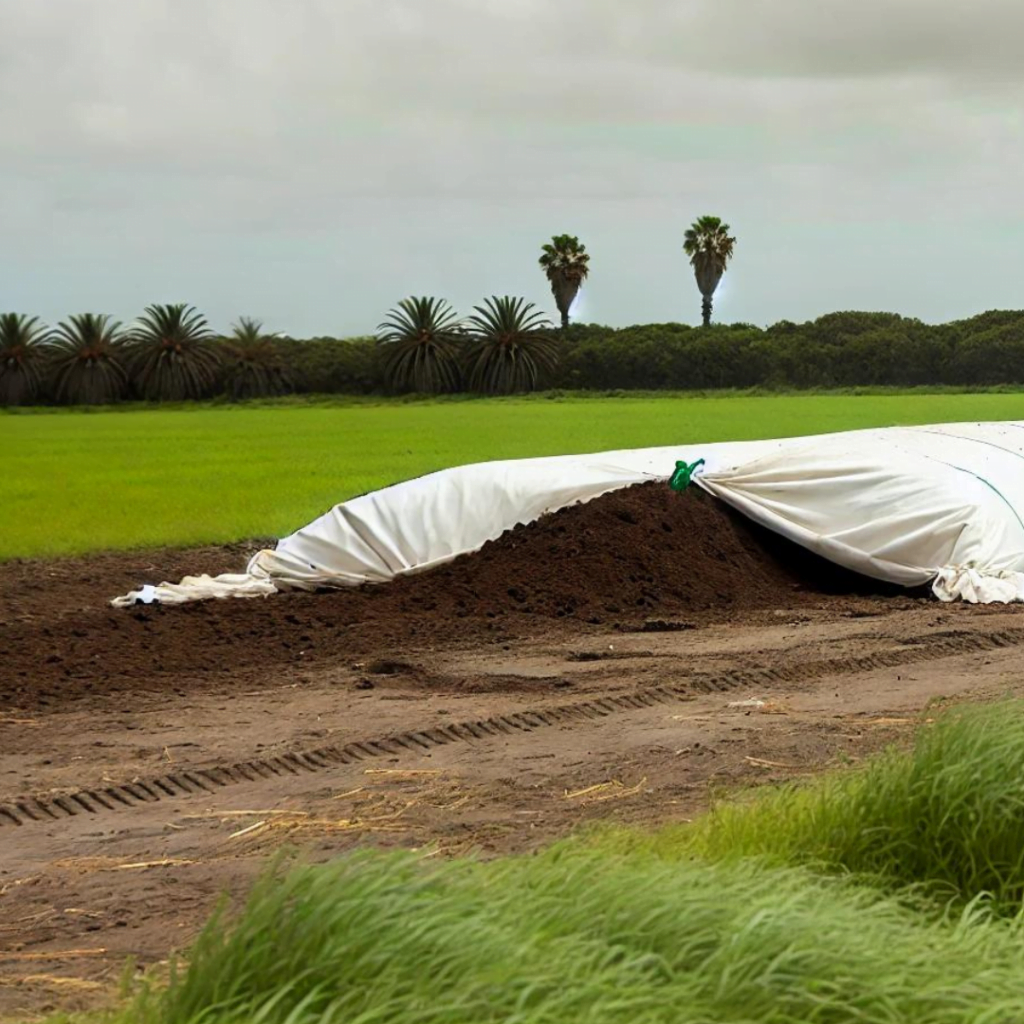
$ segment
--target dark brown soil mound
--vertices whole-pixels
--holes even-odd
[[[884,589],[816,558],[747,522],[694,487],[678,495],[663,484],[648,484],[615,492],[510,531],[478,552],[432,572],[358,590],[281,594],[266,599],[210,601],[180,607],[140,606],[123,612],[106,607],[108,599],[124,588],[125,566],[152,562],[154,555],[109,555],[62,563],[8,563],[0,566],[0,591],[8,596],[0,608],[5,657],[0,674],[0,700],[16,705],[65,701],[74,691],[94,693],[157,687],[162,676],[185,673],[224,685],[245,666],[273,673],[317,662],[344,665],[363,655],[398,656],[403,650],[453,641],[494,643],[513,636],[539,636],[559,623],[637,629],[730,621],[766,608],[791,608],[833,592],[883,593]],[[30,578],[35,587],[26,610],[19,610],[16,593]],[[157,581],[172,573],[149,570],[132,585]],[[237,547],[220,570],[238,570]],[[215,568],[206,549],[197,570]],[[53,579],[52,591],[39,581]]]
[[[663,484],[651,483],[612,492],[585,505],[565,508],[531,524],[516,527],[478,552],[424,576],[398,580],[380,593],[380,603],[399,612],[492,617],[514,612],[596,622],[665,614],[687,614],[773,607],[790,603],[792,591],[804,588],[814,560],[811,556],[795,559],[788,544],[753,525],[695,487],[679,495]],[[814,590],[825,579],[814,579]]]

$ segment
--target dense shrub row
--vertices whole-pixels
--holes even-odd
[[[964,321],[935,326],[889,314],[835,313],[805,324],[779,323],[765,330],[746,325],[693,329],[671,324],[634,327],[616,331],[586,327],[574,328],[560,364],[559,386],[587,388],[706,388],[765,386],[797,388],[884,385],[983,385],[1024,383],[1024,313],[989,313]]]
[[[697,389],[767,387],[796,388],[863,386],[974,385],[1024,384],[1024,311],[996,311],[938,326],[888,313],[835,313],[801,324],[784,321],[765,329],[746,324],[716,325],[706,329],[679,324],[649,324],[617,329],[596,325],[575,325],[559,337],[560,356],[557,371],[544,383],[551,387],[571,389]],[[320,339],[280,342],[281,352],[299,391],[355,393],[387,391],[373,338]]]
[[[783,321],[764,329],[748,324],[718,325],[706,328],[671,323],[639,325],[618,329],[597,325],[578,325],[553,333],[558,353],[556,368],[538,383],[542,387],[590,390],[644,389],[789,388],[944,385],[959,386],[1024,385],[1024,311],[990,311],[965,320],[935,325],[889,313],[840,312],[800,324]],[[240,397],[291,390],[298,393],[383,394],[390,390],[381,345],[374,337],[290,339],[260,337],[258,350],[223,349],[217,384],[208,390]],[[45,402],[76,401],[44,386],[32,400]],[[0,402],[15,403],[0,386]],[[137,397],[129,387],[122,397]]]

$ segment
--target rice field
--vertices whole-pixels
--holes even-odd
[[[1013,393],[961,394],[889,393],[868,395],[535,397],[517,399],[399,402],[302,403],[83,412],[58,410],[0,414],[0,559],[52,556],[165,545],[179,546],[284,536],[343,499],[441,468],[478,461],[658,445],[770,437],[899,424],[1024,417],[1024,396]]]

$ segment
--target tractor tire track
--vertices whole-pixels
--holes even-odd
[[[334,768],[402,753],[423,752],[451,743],[469,743],[556,726],[573,726],[613,715],[747,687],[800,683],[834,675],[854,675],[877,670],[1024,645],[1024,628],[990,632],[946,631],[894,640],[902,647],[863,655],[787,662],[773,666],[689,674],[676,683],[641,687],[629,693],[618,693],[577,701],[354,741],[341,746],[326,746],[200,768],[189,768],[123,783],[57,794],[49,793],[23,797],[0,805],[0,829],[13,829],[56,822],[83,815],[123,812],[155,803],[209,794],[231,786],[286,776],[312,775]]]

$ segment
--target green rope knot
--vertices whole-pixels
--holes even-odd
[[[690,465],[680,460],[676,464],[676,468],[669,481],[669,486],[674,490],[678,492],[682,492],[688,487],[691,482],[692,476],[697,468],[705,464],[705,459],[699,459]]]

